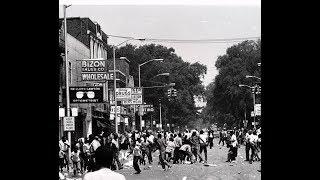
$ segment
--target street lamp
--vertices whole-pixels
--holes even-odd
[[[169,73],[163,73],[159,74],[153,77],[154,78],[158,76],[169,76],[171,74]]]
[[[254,128],[256,128],[255,115],[255,93],[256,92],[252,91],[253,99],[253,103],[254,111],[253,109],[254,115]],[[247,87],[253,90],[258,86],[251,86],[240,84],[239,87]]]
[[[260,80],[261,82],[261,78],[260,78],[256,76],[247,75],[244,77],[249,78],[255,78]]]
[[[150,62],[155,61],[163,61],[163,59],[152,59],[148,61],[138,65],[139,80],[139,87],[141,87],[141,79],[140,70],[141,66],[142,66]]]
[[[117,134],[118,132],[117,116],[117,105],[116,90],[116,69],[115,54],[115,48],[133,39],[128,39],[124,41],[117,45],[113,46],[113,73],[114,89],[114,94],[115,110],[115,130]]]

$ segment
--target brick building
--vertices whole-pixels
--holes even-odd
[[[107,36],[101,29],[100,25],[91,21],[89,18],[84,18],[76,17],[74,18],[67,18],[67,46],[69,65],[69,86],[93,86],[92,82],[86,82],[81,80],[81,72],[80,61],[84,59],[92,59],[101,58],[106,59],[108,72],[113,72],[113,59],[108,59],[107,54]],[[110,120],[110,97],[113,93],[113,80],[101,83],[104,88],[104,103],[84,104],[80,103],[76,104],[70,104],[70,106],[78,108],[78,115],[75,119],[76,129],[72,134],[72,139],[76,139],[82,137],[86,137],[90,134],[100,133],[102,129],[107,129],[113,132],[115,128],[114,124],[114,120]],[[64,50],[65,46],[64,35],[64,27],[63,19],[59,19],[60,28],[59,31],[59,53],[58,51],[60,85],[59,94],[59,106],[65,108],[66,103],[65,88],[65,61]],[[129,60],[123,57],[116,59],[116,71],[117,87],[128,87],[128,85],[133,83],[130,75],[129,74]],[[66,135],[63,131],[63,123],[61,117],[59,121],[60,128],[59,132],[59,136]],[[121,115],[121,121],[125,118],[129,118],[131,123],[132,115],[129,115],[130,111],[126,111],[126,113]],[[126,127],[129,128],[129,126],[125,126],[124,122],[121,122],[118,130],[123,131]]]

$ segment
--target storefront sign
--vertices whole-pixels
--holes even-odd
[[[102,103],[103,101],[103,87],[89,87],[86,86],[82,87],[69,87],[70,97],[70,103]]]
[[[131,88],[131,97],[126,100],[123,100],[122,104],[123,103],[125,105],[140,104],[142,104],[142,88]]]
[[[121,101],[123,100],[127,100],[131,98],[131,88],[117,88],[116,91],[116,96],[117,100]]]

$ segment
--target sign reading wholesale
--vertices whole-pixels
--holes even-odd
[[[86,86],[82,87],[69,87],[70,99],[70,103],[102,103],[103,101],[103,87],[98,87],[100,86],[91,87]]]
[[[101,81],[112,80],[113,78],[113,73],[107,72],[106,60],[104,59],[85,59],[80,61],[81,63],[81,75],[82,81]]]
[[[127,105],[142,104],[142,88],[131,88],[131,97],[129,99],[125,100],[122,101],[123,105]]]

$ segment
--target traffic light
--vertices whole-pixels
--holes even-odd
[[[257,86],[257,89],[256,94],[261,94],[261,87],[259,86]]]
[[[174,89],[172,91],[172,96],[175,97],[177,96],[177,91],[178,90]]]
[[[172,89],[170,89],[172,88],[168,89],[167,93],[168,97],[171,97],[172,93]]]

